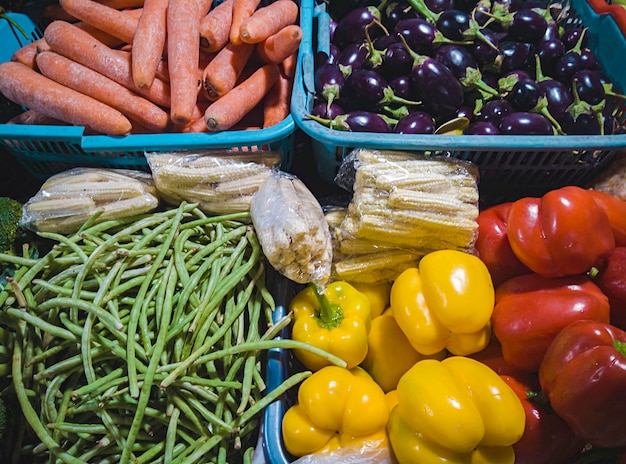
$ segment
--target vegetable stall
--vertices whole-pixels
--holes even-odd
[[[626,249],[626,86],[623,56],[626,42],[619,17],[591,2],[416,0],[224,0],[52,0],[34,5],[17,1],[1,13],[0,32],[16,42],[0,66],[0,203],[0,461],[13,464],[64,463],[190,463],[321,464],[334,462],[546,464],[625,463]]]

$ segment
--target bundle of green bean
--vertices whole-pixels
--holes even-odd
[[[49,233],[40,235],[58,242],[43,258],[31,259],[0,255],[0,261],[17,267],[9,287],[0,296],[4,319],[15,329],[12,370],[13,385],[26,421],[41,443],[33,452],[40,452],[44,462],[82,463],[86,462],[149,463],[251,462],[257,440],[261,411],[268,404],[311,373],[296,372],[272,392],[264,392],[262,351],[275,347],[294,348],[298,342],[275,337],[290,321],[290,315],[272,324],[273,299],[265,284],[265,261],[247,213],[209,217],[193,205],[181,204],[180,208],[97,224],[89,221],[75,235],[67,236]],[[340,366],[343,361],[331,357]]]

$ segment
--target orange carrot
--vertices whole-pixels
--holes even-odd
[[[133,38],[138,22],[138,18],[92,0],[59,0],[60,5],[71,15],[98,29],[105,31],[126,43],[132,43]]]
[[[175,124],[186,125],[191,121],[193,110],[196,103],[200,84],[198,78],[199,49],[200,37],[199,29],[200,17],[200,6],[196,0],[169,0],[167,19],[167,54],[171,93],[171,106],[170,117]]]
[[[137,121],[146,127],[155,131],[165,131],[169,124],[169,115],[158,106],[105,76],[54,52],[49,51],[38,54],[37,59],[37,64],[42,74],[65,86],[73,89],[115,108],[130,119]]]
[[[278,65],[272,64],[268,64],[258,69],[251,77],[211,104],[205,112],[204,118],[207,128],[210,132],[214,132],[227,130],[237,124],[249,112],[262,101],[265,96],[277,80],[280,74]]]
[[[143,11],[139,19],[132,43],[132,70],[133,80],[136,85],[141,88],[149,88],[153,81],[156,75],[158,65],[163,55],[164,48],[166,41],[166,20],[168,0],[145,0]]]
[[[27,66],[17,62],[8,61],[0,64],[0,93],[13,102],[28,108],[33,109],[43,114],[75,125],[89,127],[95,131],[109,135],[124,135],[129,133],[132,127],[130,121],[120,112],[105,104],[72,89],[66,87],[40,74]]]
[[[61,21],[54,21],[44,30],[44,37],[52,50],[100,73],[129,89],[133,90],[159,106],[169,107],[170,101],[170,87],[164,82],[156,78],[149,89],[141,89],[135,86],[132,77],[131,64],[129,59],[124,59],[120,52],[104,45],[88,33],[69,23]]]
[[[45,19],[49,22],[56,20],[64,20],[70,22],[76,22],[77,18],[74,17],[68,13],[63,9],[59,3],[51,3],[53,4],[46,5],[43,10],[43,15]]]
[[[218,5],[202,18],[200,24],[200,45],[203,51],[211,53],[219,52],[229,41],[230,30],[232,19],[232,10],[233,0],[226,0]]]
[[[275,63],[277,64],[282,62],[297,51],[302,40],[302,30],[300,26],[293,24],[282,29],[278,32],[272,35],[260,43],[256,45],[256,54],[263,63]]]
[[[238,45],[230,43],[219,51],[213,60],[205,67],[202,78],[202,84],[208,98],[214,100],[219,98],[234,88],[238,78],[248,61],[254,49],[254,45],[242,43]]]
[[[280,65],[281,74],[286,77],[293,79],[295,75],[298,58],[298,52],[294,52],[294,53],[281,62]]]
[[[298,16],[299,9],[296,3],[292,0],[278,0],[266,6],[258,9],[241,23],[239,33],[242,41],[246,43],[258,43],[262,41],[286,27],[294,24]]]
[[[142,7],[144,3],[144,0],[97,0],[99,3],[118,10],[129,9],[140,7]]]
[[[155,78],[169,84],[169,74],[167,66],[167,61],[161,59],[157,64],[156,74]],[[127,61],[130,69],[132,69],[132,58],[131,51],[122,48],[118,49],[112,49],[112,52],[118,55],[122,58]]]
[[[243,43],[240,36],[240,28],[243,22],[255,12],[260,3],[260,0],[233,0],[231,25],[229,33],[230,43],[237,44]]]
[[[292,79],[280,75],[278,79],[266,96],[263,101],[263,128],[271,127],[281,122],[289,116],[293,83]]]

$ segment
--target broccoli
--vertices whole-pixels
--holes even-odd
[[[10,253],[14,252],[16,239],[20,234],[20,228],[18,224],[22,216],[22,204],[19,202],[9,197],[0,197],[0,253]]]

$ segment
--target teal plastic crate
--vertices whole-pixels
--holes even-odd
[[[292,115],[297,126],[312,139],[312,150],[317,170],[323,180],[331,184],[343,159],[353,148],[396,149],[441,154],[472,162],[480,168],[480,179],[481,198],[488,203],[496,203],[530,195],[541,195],[549,190],[566,185],[584,185],[609,163],[616,153],[626,148],[626,134],[622,133],[608,136],[478,136],[385,134],[348,132],[330,129],[306,117],[314,105],[314,58],[317,51],[328,52],[330,19],[322,0],[302,0],[302,21],[309,28],[316,28],[301,46],[292,102]],[[588,27],[589,47],[596,53],[605,72],[619,92],[626,91],[626,40],[611,15],[598,15],[585,0],[571,0],[572,9],[567,25]],[[626,102],[616,97],[609,104],[621,126],[626,123]]]
[[[104,167],[149,170],[144,152],[163,152],[175,150],[230,149],[237,151],[252,151],[265,150],[280,151],[282,158],[281,169],[290,170],[293,152],[293,134],[296,127],[293,119],[290,115],[280,123],[270,128],[254,130],[228,131],[217,133],[180,133],[142,134],[123,136],[87,135],[83,126],[61,126],[0,124],[0,149],[6,150],[35,178],[44,180],[57,173],[76,167]],[[2,62],[8,61],[15,50],[43,36],[27,15],[11,13],[25,30],[32,31],[28,40],[15,34],[15,28],[7,29],[0,22],[0,38],[6,42],[1,54]],[[15,113],[15,106],[0,94],[3,103],[0,121],[5,122]],[[304,35],[311,30],[303,31]]]

